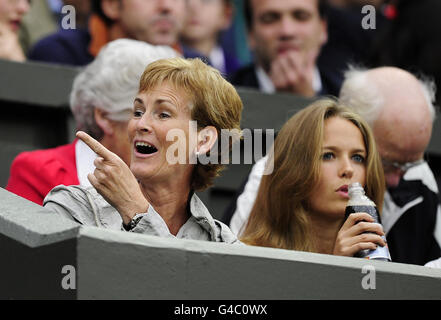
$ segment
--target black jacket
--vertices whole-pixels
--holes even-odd
[[[434,234],[439,233],[438,238],[441,237],[441,226],[438,215],[439,205],[436,183],[432,173],[426,164],[410,170],[418,170],[417,174],[420,178],[416,180],[406,180],[402,179],[396,188],[387,190],[390,197],[386,194],[385,203],[383,210],[383,217],[396,222],[389,226],[383,218],[383,223],[386,232],[386,236],[392,260],[394,262],[422,265],[441,256],[441,251],[440,244]],[[388,208],[396,208],[389,211]],[[437,223],[439,224],[436,230]]]
[[[251,64],[240,69],[231,77],[230,76],[229,80],[234,86],[256,88],[254,89],[259,89],[259,85],[256,73],[255,65]],[[338,96],[341,84],[331,77],[325,74],[319,70],[322,84],[322,88],[318,95],[329,95]]]

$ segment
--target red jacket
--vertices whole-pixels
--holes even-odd
[[[76,164],[75,147],[76,141],[70,144],[61,146],[54,148],[20,153],[14,160],[11,166],[10,175],[6,189],[11,192],[23,197],[40,205],[42,205],[45,197],[51,189],[60,184],[67,185],[79,185]]]

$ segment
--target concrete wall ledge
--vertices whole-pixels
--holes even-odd
[[[41,207],[8,192],[0,188],[0,255],[2,259],[0,266],[0,298],[13,299],[29,298],[84,299],[149,299],[220,300],[249,299],[260,300],[327,299],[441,299],[441,270],[417,266],[286,250],[188,240],[170,239],[90,227],[78,226],[53,214]],[[74,270],[74,287],[63,288],[63,279],[70,274],[64,270],[67,265]],[[368,276],[375,288],[363,288],[363,281]]]
[[[81,69],[80,67],[75,67],[29,61],[24,63],[5,60],[0,59],[0,70],[2,70],[0,77],[0,100],[38,105],[53,108],[66,107],[74,78]]]
[[[60,218],[42,207],[32,202],[26,200],[14,194],[9,192],[0,187],[0,234],[1,234],[32,248],[43,246],[59,242],[76,237],[80,227],[76,224],[68,220]]]
[[[254,299],[259,300],[290,299],[441,299],[441,270],[412,265],[374,261],[278,249],[230,245],[198,241],[169,239],[99,229],[88,227],[81,228],[78,243],[78,261],[80,268],[80,286],[79,298],[134,299]],[[367,274],[362,272],[365,267],[375,271],[375,290],[363,290],[362,281]],[[112,290],[101,290],[107,286]],[[103,278],[103,272],[108,274]]]

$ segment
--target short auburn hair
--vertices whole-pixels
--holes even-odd
[[[197,121],[199,130],[207,126],[212,126],[216,128],[218,135],[218,140],[222,137],[222,129],[228,129],[232,138],[229,142],[229,151],[232,147],[232,144],[240,138],[241,134],[240,124],[243,105],[242,100],[233,85],[223,78],[219,71],[208,65],[198,58],[193,59],[175,58],[158,60],[148,65],[143,74],[140,81],[139,93],[146,92],[164,83],[170,84],[177,89],[182,89],[190,98],[192,104],[190,107],[192,120]],[[193,190],[198,191],[206,189],[213,184],[214,178],[218,176],[220,172],[224,167],[221,163],[220,143],[218,143],[217,157],[218,159],[217,163],[202,164],[198,162],[192,176],[191,186]]]

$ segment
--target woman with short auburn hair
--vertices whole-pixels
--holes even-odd
[[[197,159],[213,151],[218,158],[222,155],[216,148],[216,140],[224,134],[223,129],[237,133],[229,143],[228,152],[234,140],[239,139],[242,102],[234,87],[226,81],[218,71],[197,59],[172,58],[159,60],[149,64],[141,77],[139,91],[134,99],[132,117],[128,124],[128,135],[131,146],[131,157],[130,168],[117,156],[84,132],[78,132],[77,137],[86,143],[98,156],[94,162],[96,169],[87,176],[93,188],[56,186],[45,199],[45,206],[63,216],[82,224],[159,236],[232,243],[238,242],[234,235],[226,225],[212,218],[206,207],[193,191],[207,188],[222,168],[217,160],[203,165]],[[184,161],[175,162],[176,151]]]
[[[273,165],[273,173],[263,176],[256,200],[241,239],[245,243],[253,245],[351,256],[361,249],[374,248],[377,243],[384,245],[384,241],[379,236],[383,234],[381,226],[370,223],[356,225],[360,220],[373,221],[367,213],[356,213],[344,222],[345,208],[348,199],[347,186],[353,182],[359,182],[364,186],[367,196],[373,200],[381,211],[385,187],[384,176],[380,159],[371,130],[362,118],[332,99],[321,99],[291,117],[278,134],[273,150],[267,161],[267,166]],[[375,232],[366,237],[365,231]]]
[[[197,191],[206,189],[213,184],[214,178],[218,176],[221,171],[225,167],[221,163],[221,157],[224,152],[230,151],[233,143],[239,140],[241,135],[240,122],[243,105],[241,100],[234,87],[228,82],[223,79],[218,72],[206,72],[206,65],[199,59],[167,59],[156,63],[152,63],[149,67],[143,74],[140,81],[140,92],[146,92],[154,87],[167,82],[171,84],[176,88],[182,89],[190,98],[191,102],[190,108],[192,120],[197,122],[198,130],[212,124],[216,129],[218,137],[222,136],[222,129],[227,129],[233,139],[229,143],[229,149],[224,151],[220,150],[221,144],[216,145],[217,149],[215,153],[216,160],[204,165],[198,162],[194,171],[192,181],[193,188]]]

